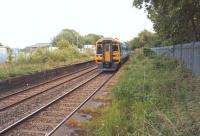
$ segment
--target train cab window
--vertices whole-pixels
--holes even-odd
[[[112,47],[112,51],[118,51],[118,49],[117,45],[114,45],[113,43]]]
[[[97,45],[97,54],[102,54],[102,45]]]

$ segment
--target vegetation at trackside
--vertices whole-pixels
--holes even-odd
[[[50,51],[46,48],[41,48],[31,51],[30,53],[26,54],[22,52],[14,59],[14,58],[6,64],[1,64],[0,67],[0,79],[4,79],[10,77],[27,74],[33,73],[37,71],[42,71],[46,70],[65,65],[77,63],[85,61],[94,59],[94,53],[93,53],[89,50],[84,53],[80,53],[76,47],[72,46],[68,46],[67,48],[57,49],[53,51]]]
[[[199,100],[200,92],[193,86],[194,80],[189,72],[185,71],[177,62],[164,57],[165,56],[156,56],[146,50],[145,55],[141,49],[135,51],[134,56],[130,58],[128,65],[125,66],[122,71],[122,76],[116,87],[113,88],[113,96],[112,105],[103,113],[98,113],[97,117],[90,123],[86,132],[86,135],[97,136],[153,136],[157,135],[172,136],[188,135],[187,136],[197,135],[200,133],[199,124],[200,119]]]
[[[143,47],[154,47],[172,45],[190,42],[196,41],[200,41],[200,1],[198,0],[165,0],[167,1],[161,0],[133,0],[133,6],[139,9],[143,9],[147,12],[147,16],[152,22],[155,33],[150,32],[146,30],[141,31],[138,35],[138,36],[129,41],[128,42],[128,43],[132,49]]]
[[[195,41],[200,41],[200,1],[198,0],[133,0],[133,6],[140,9],[144,9],[147,13],[148,18],[153,22],[154,31],[155,31],[157,35],[164,45],[178,44],[183,43]]]
[[[145,29],[146,30],[141,31],[138,35],[139,36],[135,37],[127,42],[127,43],[132,50],[133,48],[133,50],[137,48],[146,47],[150,48],[151,47],[155,47],[160,46],[162,42],[161,41],[159,38],[160,37],[156,34],[158,33],[154,33],[149,31]]]
[[[86,49],[82,53],[78,50],[84,46],[82,45],[88,44],[95,45],[95,43],[98,39],[102,37],[101,35],[92,34],[84,35],[86,36],[81,36],[77,31],[70,29],[63,29],[60,33],[53,38],[51,43],[52,47],[56,47],[58,49],[52,50],[48,47],[44,47],[35,49],[29,49],[27,52],[26,49],[20,51],[20,53],[16,56],[12,56],[12,53],[9,47],[8,50],[8,63],[6,64],[1,64],[0,67],[0,80],[3,79],[10,77],[32,73],[38,71],[42,71],[69,64],[82,62],[85,61],[94,59],[94,54],[92,50]],[[4,46],[1,44],[0,42],[0,46]]]

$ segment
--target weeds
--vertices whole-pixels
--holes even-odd
[[[137,50],[134,56],[130,60],[129,64],[123,69],[124,73],[121,79],[118,84],[113,90],[113,101],[112,105],[105,115],[101,117],[98,121],[93,122],[94,126],[89,126],[93,130],[90,129],[88,133],[99,136],[141,136],[162,135],[171,136],[194,135],[200,133],[200,123],[198,123],[200,120],[200,110],[196,103],[197,98],[194,98],[195,95],[200,96],[200,92],[199,92],[190,84],[187,82],[193,82],[194,79],[191,77],[190,73],[184,70],[177,62],[164,57],[165,56],[156,56],[152,54],[152,56],[144,55],[141,50]]]
[[[71,64],[94,59],[94,54],[90,53],[92,52],[87,52],[82,54],[74,47],[67,47],[69,48],[58,49],[54,51],[49,51],[46,49],[37,49],[27,54],[21,53],[12,61],[7,64],[1,64],[0,67],[0,80],[3,79],[10,77],[32,73],[34,72],[46,70],[65,65]]]

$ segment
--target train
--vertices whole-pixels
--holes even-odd
[[[127,44],[119,41],[117,38],[100,38],[96,43],[96,49],[95,60],[97,64],[99,69],[103,71],[116,71],[120,66],[122,64],[129,58],[130,51]]]

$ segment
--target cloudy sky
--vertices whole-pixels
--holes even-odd
[[[100,34],[106,36],[119,38],[122,41],[126,41],[138,35],[137,34],[144,29],[153,31],[152,27],[152,23],[148,20],[144,11],[132,7],[132,0],[0,0],[0,42],[11,47],[17,47],[22,48],[26,46],[32,45],[36,43],[43,43],[50,42],[54,36],[56,36],[61,30],[65,28],[74,29],[80,33],[81,35],[85,35],[89,33],[93,33]]]

